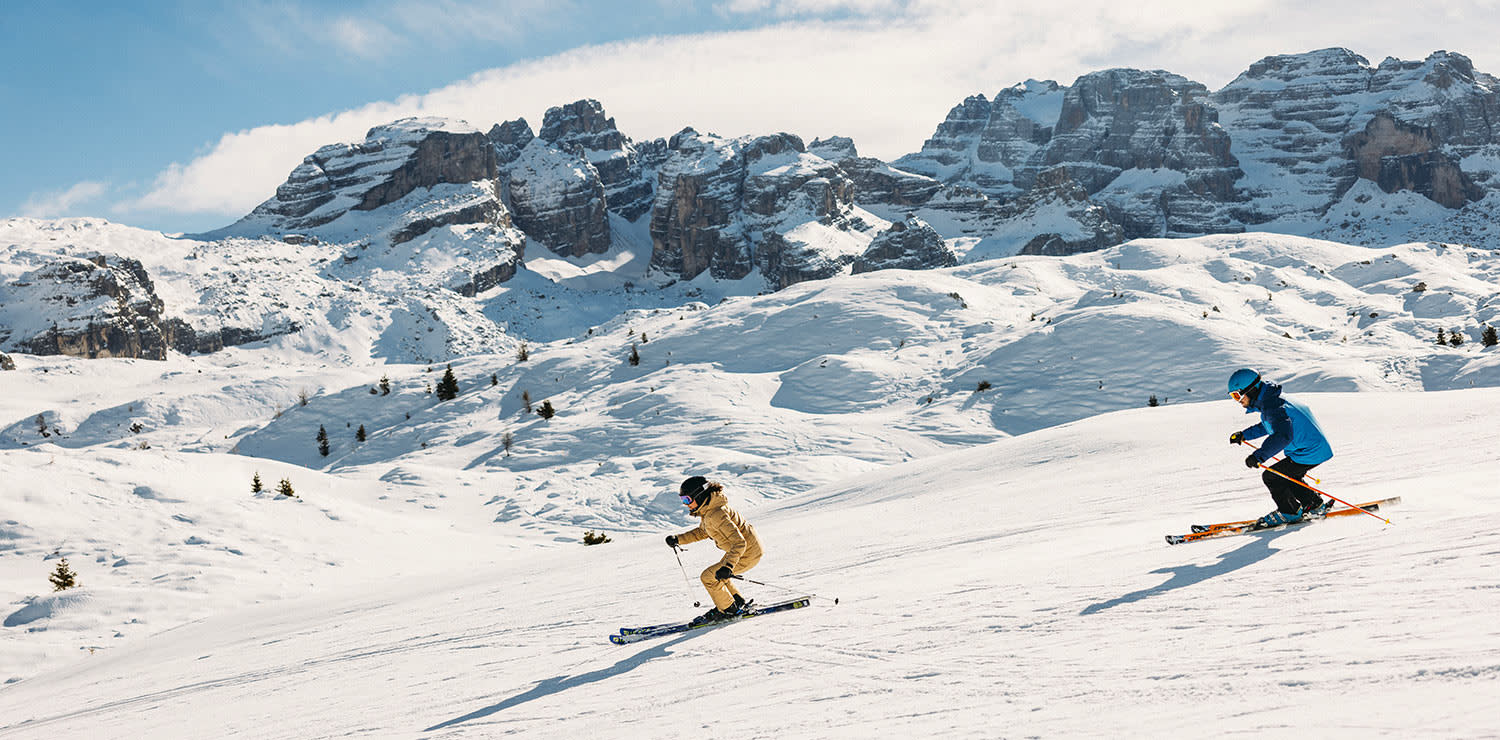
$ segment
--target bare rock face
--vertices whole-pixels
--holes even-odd
[[[1500,80],[1476,71],[1466,56],[1439,51],[1420,62],[1387,59],[1373,69],[1363,57],[1345,49],[1327,49],[1301,54],[1266,57],[1212,96],[1245,169],[1259,175],[1241,186],[1250,200],[1244,218],[1247,223],[1315,218],[1361,179],[1373,180],[1388,192],[1411,189],[1453,209],[1478,199],[1486,190],[1500,187],[1495,172],[1466,173],[1461,162],[1470,155],[1492,153],[1500,142]]]
[[[808,152],[838,165],[854,183],[856,200],[862,205],[886,205],[896,207],[911,207],[924,205],[942,190],[943,184],[930,177],[901,170],[878,159],[859,156],[853,141],[847,137],[831,137],[826,140],[818,139],[808,146]]]
[[[99,255],[89,259],[63,258],[30,272],[5,287],[2,303],[9,306],[31,306],[51,324],[47,328],[21,326],[22,335],[7,337],[9,343],[30,354],[45,355],[60,354],[87,358],[120,357],[165,360],[168,343],[161,326],[163,305],[140,261]]]
[[[650,228],[653,241],[652,267],[689,280],[706,271],[717,279],[740,280],[758,269],[770,287],[777,289],[805,280],[828,277],[843,272],[873,236],[873,227],[853,212],[854,182],[835,164],[808,152],[801,139],[790,134],[724,139],[687,129],[673,136],[669,144],[671,156],[660,166]],[[828,243],[845,243],[847,250],[825,248]]]
[[[0,288],[0,309],[32,313],[31,321],[6,321],[10,328],[0,332],[0,341],[30,354],[105,358],[116,357],[164,360],[169,348],[185,354],[205,353],[298,331],[295,323],[256,329],[229,326],[198,330],[182,319],[165,316],[165,308],[149,275],[138,260],[113,256],[97,255],[86,259],[61,257]]]
[[[957,257],[938,232],[919,218],[911,217],[904,221],[896,222],[874,239],[864,253],[854,260],[851,273],[858,274],[885,269],[921,270],[955,266],[959,263]]]
[[[406,119],[370,129],[362,143],[324,146],[304,160],[270,199],[224,233],[241,235],[313,231],[354,211],[370,211],[395,203],[420,188],[494,180],[497,174],[496,151],[484,134],[456,122],[437,119]]]
[[[586,160],[548,145],[542,138],[533,138],[516,153],[515,159],[503,165],[500,180],[502,197],[509,206],[514,224],[528,235],[559,254],[578,256],[607,252],[611,244],[605,190],[598,173]]]
[[[1403,190],[1416,192],[1446,207],[1456,209],[1483,197],[1483,191],[1464,173],[1458,160],[1442,150],[1438,133],[1431,127],[1414,126],[1397,120],[1383,110],[1376,114],[1361,132],[1349,138],[1349,156],[1354,161],[1358,177],[1376,182],[1387,194]]]
[[[635,221],[650,210],[653,196],[652,182],[648,171],[643,169],[636,147],[616,126],[614,119],[607,117],[598,101],[587,99],[552,108],[546,112],[539,137],[555,147],[585,159],[598,171],[609,209],[630,221]]]
[[[902,170],[934,178],[948,185],[973,189],[1000,203],[1014,197],[1030,185],[1016,182],[1052,136],[1067,89],[1052,81],[1029,80],[997,93],[992,102],[981,95],[971,96],[950,111],[947,118],[924,144],[921,151],[898,159],[892,164]]]
[[[16,366],[14,360],[8,355],[0,351],[0,371],[11,371],[16,370]]]
[[[1006,209],[1010,220],[1051,225],[1056,229],[1034,235],[1020,249],[1021,254],[1063,256],[1108,248],[1125,241],[1124,229],[1109,219],[1108,211],[1090,200],[1086,190],[1070,177],[1068,167],[1057,167],[1038,174],[1033,188]]]
[[[1111,219],[1122,226],[1127,237],[1189,235],[1225,230],[1222,204],[1235,200],[1234,182],[1243,174],[1230,150],[1230,136],[1218,123],[1218,113],[1208,102],[1208,90],[1200,84],[1166,72],[1117,69],[1082,76],[1066,92],[1054,134],[1036,162],[1036,169],[1066,165],[1070,176],[1110,211]],[[1017,181],[1029,190],[1031,177],[1023,172]],[[1117,183],[1128,170],[1135,174]]]

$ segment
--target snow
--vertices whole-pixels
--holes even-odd
[[[323,269],[356,269],[369,290],[334,308],[322,276],[293,280],[325,245],[175,240],[105,224],[22,223],[0,223],[6,280],[55,236],[132,257],[163,245],[153,278],[179,295],[251,254],[269,274],[267,290],[310,322],[299,337],[158,362],[17,355],[0,380],[0,737],[374,737],[1053,736],[1201,733],[1207,725],[1263,736],[1486,736],[1500,733],[1495,695],[1500,503],[1491,493],[1500,465],[1500,353],[1477,342],[1478,326],[1500,321],[1500,258],[1488,250],[1424,242],[1366,247],[1268,233],[1136,241],[1072,258],[1008,257],[926,272],[894,270],[809,282],[757,297],[706,279],[645,291],[605,277],[642,261],[640,225],[611,221],[624,243],[610,254],[570,259],[528,248],[529,270],[470,303],[438,297],[396,302],[405,261],[464,244],[456,231]],[[1389,525],[1368,516],[1169,548],[1160,538],[1195,523],[1259,516],[1273,505],[1226,436],[1251,421],[1221,393],[1225,376],[1239,366],[1254,366],[1314,408],[1337,453],[1315,472],[1324,490],[1353,502],[1400,495]],[[692,526],[676,501],[676,483],[691,473],[720,479],[768,547],[745,592],[762,600],[815,592],[814,608],[619,648],[604,639],[620,626],[691,617],[705,598],[694,576],[716,556],[706,542],[673,559],[661,537]],[[508,333],[451,362],[462,394],[444,403],[426,393],[449,365],[392,361],[367,348],[403,321],[410,336],[461,331],[461,311],[483,311]],[[46,581],[59,556],[68,557],[83,589],[52,594]],[[559,409],[550,421],[525,412],[522,393]],[[1463,347],[1436,347],[1437,328],[1468,332]],[[608,533],[611,543],[584,548],[584,530]],[[312,440],[320,426],[331,438],[326,458]],[[296,486],[296,499],[273,494],[282,478]]]

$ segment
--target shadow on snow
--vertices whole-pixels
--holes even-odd
[[[558,676],[542,680],[531,689],[489,706],[427,728],[423,732],[432,732],[483,718],[532,701],[624,674],[654,659],[669,656],[671,647],[714,630],[700,630],[697,634],[685,634],[672,641],[649,648],[626,658],[609,667],[575,676]]]
[[[1235,571],[1266,559],[1278,551],[1269,547],[1272,541],[1287,531],[1286,530],[1262,533],[1244,546],[1221,555],[1218,562],[1204,566],[1192,564],[1156,569],[1150,573],[1168,573],[1172,576],[1160,585],[1128,593],[1109,600],[1089,605],[1080,612],[1080,616],[1091,615],[1114,607],[1139,601],[1178,589],[1188,587],[1212,578]]]

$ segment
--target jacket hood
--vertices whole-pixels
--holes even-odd
[[[1282,388],[1279,384],[1262,381],[1254,403],[1245,409],[1245,413],[1257,413],[1263,410],[1273,402],[1279,400],[1282,392]]]
[[[701,505],[694,511],[689,511],[690,515],[701,518],[706,513],[724,506],[727,504],[727,495],[721,490],[710,494],[709,500]]]

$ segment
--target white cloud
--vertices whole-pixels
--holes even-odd
[[[93,181],[82,181],[62,191],[51,191],[32,194],[19,209],[20,215],[37,218],[55,218],[68,215],[76,209],[103,196],[109,188],[105,183]]]
[[[209,151],[191,162],[171,165],[159,175],[150,193],[124,207],[222,215],[228,223],[267,198],[301,159],[323,144],[360,140],[369,127],[408,115],[438,115],[463,119],[484,130],[496,122],[525,116],[536,129],[546,108],[587,97],[600,100],[626,134],[638,140],[666,136],[686,126],[727,135],[791,132],[807,137],[851,135],[862,153],[889,159],[917,149],[951,107],[972,93],[990,94],[1029,77],[1071,83],[1079,74],[1114,66],[1166,69],[1218,88],[1261,57],[1343,45],[1378,62],[1387,55],[1416,60],[1443,48],[1470,53],[1481,70],[1500,73],[1486,24],[1432,20],[1476,17],[1496,0],[1450,0],[1425,9],[1394,2],[1245,0],[1230,7],[1191,0],[1128,4],[1109,0],[1075,0],[1064,17],[1052,6],[977,3],[964,0],[916,0],[896,15],[873,12],[846,20],[788,22],[748,31],[653,38],[589,47],[481,73],[432,92],[369,105],[292,124],[260,127],[224,135]],[[872,0],[734,0],[747,9],[803,8],[813,12],[842,13],[888,3]],[[426,6],[461,15],[471,4],[430,2]]]

